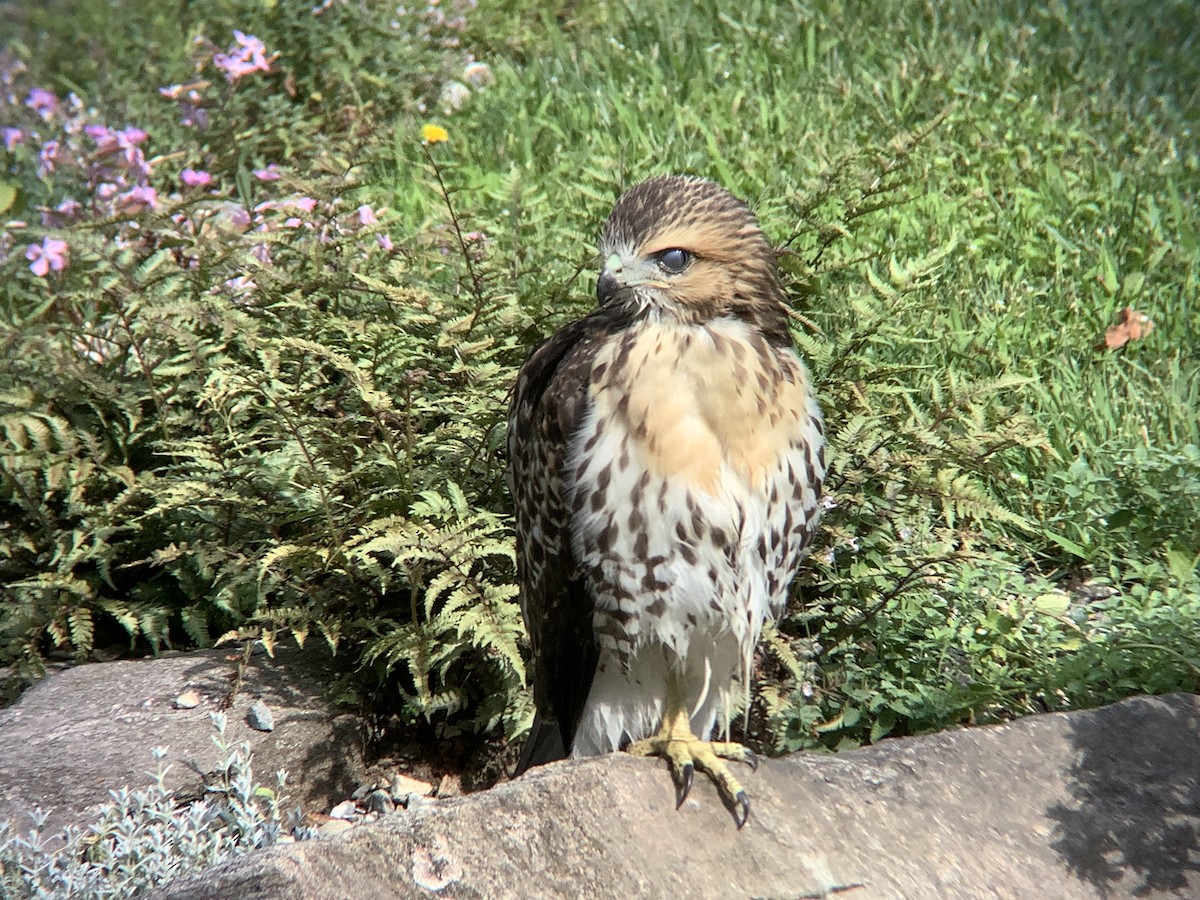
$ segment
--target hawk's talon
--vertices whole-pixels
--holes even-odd
[[[666,760],[671,770],[676,786],[676,809],[680,808],[688,797],[693,786],[695,770],[699,770],[709,776],[716,787],[723,803],[733,816],[739,830],[745,825],[749,814],[749,799],[745,791],[729,770],[725,760],[744,762],[753,769],[757,767],[757,757],[749,748],[737,743],[699,740],[692,732],[686,712],[677,711],[665,717],[662,727],[655,736],[632,742],[626,751],[635,756],[659,756]]]
[[[744,789],[739,791],[734,799],[734,807],[732,811],[735,821],[737,829],[741,830],[745,825],[748,820],[750,809],[750,805],[748,796]]]
[[[677,788],[677,795],[676,810],[681,807],[689,795],[693,785],[695,768],[693,764],[689,762],[683,766]]]

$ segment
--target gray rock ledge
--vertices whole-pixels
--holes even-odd
[[[1132,699],[1095,711],[1036,716],[1008,724],[891,741],[834,756],[805,753],[768,761],[742,779],[753,799],[749,824],[739,833],[708,782],[698,777],[692,799],[676,812],[672,782],[661,762],[622,755],[550,765],[486,792],[401,811],[332,839],[280,846],[170,884],[158,896],[170,898],[277,898],[287,900],[432,896],[451,898],[580,897],[907,898],[1087,898],[1200,896],[1200,702],[1191,694]]]

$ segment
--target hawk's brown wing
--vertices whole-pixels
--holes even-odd
[[[519,372],[508,420],[509,480],[515,504],[517,567],[521,606],[532,649],[531,679],[538,713],[515,774],[568,754],[575,731],[595,673],[598,649],[593,630],[593,601],[577,567],[571,544],[570,474],[567,463],[568,445],[587,413],[589,384],[596,345],[608,332],[602,315],[594,314],[564,327],[535,350]]]

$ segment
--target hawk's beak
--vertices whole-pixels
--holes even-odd
[[[629,289],[645,286],[661,288],[660,274],[653,263],[635,256],[624,256],[619,253],[611,253],[606,261],[597,283],[597,298],[601,305],[616,299],[618,294]]]
[[[596,291],[598,303],[603,306],[612,299],[613,295],[619,291],[622,285],[618,278],[606,268],[601,273],[598,279]]]
[[[599,276],[597,284],[597,300],[600,305],[606,304],[625,284],[622,278],[623,272],[623,266],[620,256],[615,253],[609,256]]]

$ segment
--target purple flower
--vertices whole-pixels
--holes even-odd
[[[44,178],[55,171],[55,166],[58,156],[60,148],[60,143],[56,140],[50,140],[43,145],[39,152],[39,158],[38,173],[39,177]]]
[[[251,255],[263,265],[270,265],[271,261],[269,244],[265,242],[260,242],[251,249]]]
[[[381,249],[388,253],[393,252],[394,248],[393,242],[389,235],[385,234],[379,234],[377,237],[377,241]]]
[[[256,37],[234,29],[235,45],[231,46],[228,53],[216,53],[213,58],[213,63],[224,72],[227,80],[232,83],[247,75],[257,71],[269,72],[271,59],[267,58],[264,44]]]
[[[38,87],[34,87],[30,91],[25,103],[26,106],[36,111],[43,120],[47,120],[54,114],[58,107],[59,101],[54,93]]]
[[[264,182],[270,182],[279,180],[281,176],[276,163],[270,163],[267,167],[253,170],[254,176]]]
[[[68,199],[61,202],[55,207],[55,211],[61,215],[71,218],[79,215],[82,211],[82,206],[79,201],[72,199]]]
[[[12,127],[4,127],[0,132],[3,142],[6,151],[11,152],[15,146],[23,141],[25,137],[24,133],[20,129]]]
[[[189,168],[185,168],[181,173],[180,177],[184,185],[191,187],[200,187],[208,185],[212,182],[212,175],[206,171],[202,170],[196,170]]]
[[[181,104],[181,109],[183,113],[181,120],[181,124],[186,127],[192,127],[203,130],[207,128],[210,122],[210,117],[208,111],[202,107],[198,101],[193,102],[191,100]]]
[[[30,269],[37,277],[45,277],[49,271],[60,271],[66,266],[68,246],[66,241],[45,237],[40,245],[32,244],[27,247],[25,254],[26,259],[30,261]]]
[[[246,227],[251,223],[251,219],[250,215],[245,208],[239,205],[229,212],[229,220],[235,227]]]
[[[152,187],[144,186],[136,186],[118,195],[115,198],[115,206],[122,211],[132,213],[140,212],[148,209],[152,210],[157,208],[158,202],[156,190]]]
[[[378,224],[378,220],[376,215],[372,208],[368,205],[364,204],[357,208],[356,213],[360,224],[364,226],[369,226]]]

